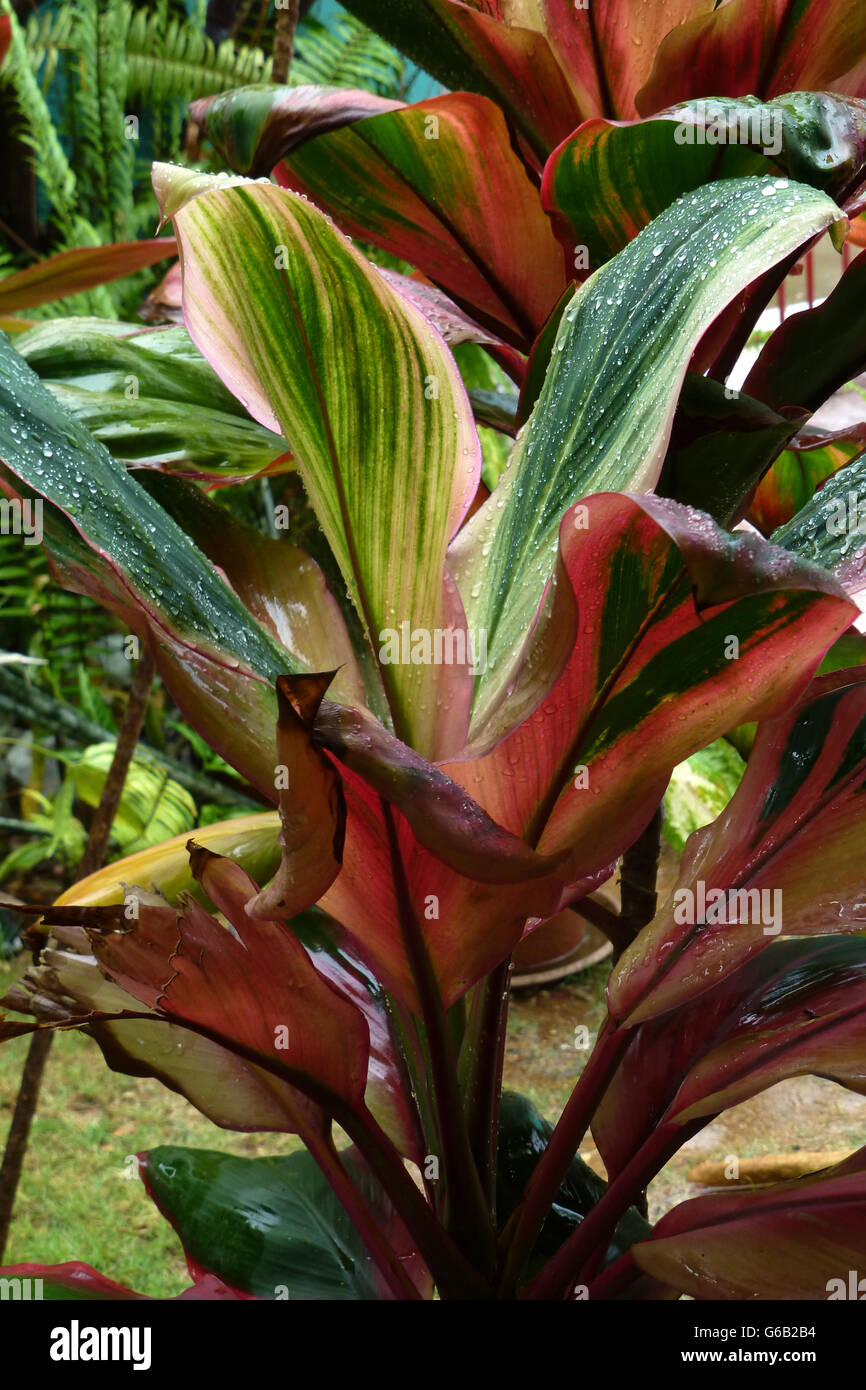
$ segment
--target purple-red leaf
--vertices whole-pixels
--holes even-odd
[[[866,54],[866,32],[860,0],[732,0],[720,6],[702,5],[703,12],[674,28],[673,24],[657,50],[652,75],[634,98],[641,114],[648,115],[685,98],[755,95],[763,99],[797,90],[831,90],[857,96],[866,93],[862,64]]]
[[[865,830],[861,793],[866,782],[866,684],[860,671],[847,671],[817,678],[791,712],[760,724],[743,780],[727,808],[714,823],[690,836],[684,853],[678,885],[652,922],[621,958],[608,983],[609,1005],[613,1018],[632,1024],[660,1015],[697,997],[768,946],[780,934],[800,936],[863,931],[866,920],[861,873]]]
[[[703,1196],[678,1205],[654,1227],[651,1238],[632,1247],[631,1255],[643,1271],[697,1299],[748,1300],[817,1300],[861,1297],[856,1273],[852,1292],[849,1272],[862,1270],[866,1261],[866,1150],[861,1149],[844,1163],[807,1178],[752,1191]]]
[[[370,91],[324,86],[277,87],[259,85],[238,88],[194,101],[189,106],[190,115],[232,170],[251,177],[266,176],[277,162],[309,139],[372,115],[400,109],[404,103],[374,95]]]

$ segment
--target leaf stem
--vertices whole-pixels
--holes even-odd
[[[508,957],[478,984],[473,999],[460,1057],[461,1078],[470,1142],[494,1226],[496,1222],[496,1173],[497,1141],[512,959]]]
[[[608,1301],[617,1299],[626,1288],[641,1276],[642,1271],[635,1261],[630,1248],[614,1261],[589,1284],[588,1297],[590,1301]]]
[[[528,1299],[549,1299],[567,1296],[586,1265],[613,1233],[621,1216],[669,1158],[690,1135],[685,1127],[668,1123],[660,1125],[650,1136],[612,1183],[599,1201],[536,1277],[520,1291],[520,1297]]]
[[[503,1234],[507,1252],[499,1296],[509,1296],[516,1287],[522,1267],[530,1253],[596,1109],[629,1042],[629,1036],[610,1026],[608,1021],[600,1034],[593,1051],[530,1179],[524,1200],[512,1217]]]
[[[441,1147],[441,1165],[447,1186],[448,1224],[458,1245],[486,1275],[492,1278],[495,1269],[496,1251],[495,1235],[469,1137],[446,1015],[438,983],[412,903],[391,806],[379,797],[387,836],[400,928],[407,959],[416,987],[429,1050],[431,1079],[437,1114]]]
[[[421,1294],[401,1264],[396,1253],[389,1245],[379,1224],[341,1161],[330,1134],[322,1136],[311,1127],[304,1135],[304,1143],[340,1201],[392,1292],[398,1300],[420,1300]]]

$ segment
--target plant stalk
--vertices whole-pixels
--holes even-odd
[[[430,1071],[436,1107],[442,1152],[440,1156],[448,1200],[448,1225],[458,1245],[487,1277],[493,1278],[496,1259],[496,1240],[469,1137],[446,1015],[438,984],[412,903],[390,804],[380,798],[388,843],[402,939],[410,969],[417,989],[430,1057]]]
[[[282,84],[288,81],[292,58],[295,34],[299,17],[299,0],[284,0],[284,8],[278,9],[277,13],[273,52],[272,74],[271,79],[273,83]]]
[[[621,868],[621,911],[619,920],[625,930],[629,943],[636,938],[640,931],[653,920],[657,909],[656,885],[661,848],[661,835],[664,816],[664,803],[661,802],[645,828],[623,856]]]
[[[147,645],[140,657],[119,732],[114,754],[99,802],[90,825],[88,837],[77,872],[78,879],[85,878],[100,867],[106,852],[111,828],[120,800],[129,766],[144,723],[149,695],[155,672],[154,657]],[[35,1033],[30,1043],[0,1169],[0,1261],[2,1261],[8,1239],[17,1192],[53,1034],[46,1031]]]
[[[643,1272],[635,1262],[630,1248],[624,1252],[592,1281],[588,1290],[589,1301],[603,1300],[608,1301],[617,1299],[624,1290],[641,1277]]]
[[[671,1124],[662,1124],[655,1130],[613,1182],[598,1202],[531,1283],[519,1292],[521,1298],[549,1300],[567,1296],[587,1264],[597,1253],[602,1242],[608,1241],[622,1215],[689,1135],[684,1127]],[[702,1120],[695,1128],[700,1129],[706,1121]]]
[[[312,1127],[304,1135],[304,1142],[348,1214],[392,1292],[398,1300],[420,1300],[421,1295],[401,1264],[395,1252],[389,1245],[379,1224],[341,1161],[330,1134],[323,1138]]]
[[[461,1059],[464,1105],[472,1150],[487,1200],[492,1224],[496,1226],[496,1170],[498,1129],[512,959],[508,957],[479,984],[464,1037]]]
[[[531,1177],[524,1200],[512,1217],[503,1234],[503,1240],[507,1251],[499,1295],[509,1297],[516,1288],[520,1274],[546,1219],[561,1184],[588,1128],[593,1115],[628,1045],[629,1037],[606,1023],[598,1038],[594,1049]]]

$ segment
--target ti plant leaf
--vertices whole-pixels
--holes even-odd
[[[670,496],[710,514],[723,525],[730,526],[740,520],[756,487],[779,459],[780,451],[808,418],[807,412],[792,410],[785,417],[741,392],[732,393],[718,381],[688,371],[681,392],[664,466],[656,489],[659,495]]]
[[[15,348],[45,382],[60,405],[77,418],[123,462],[206,479],[232,481],[293,466],[284,439],[254,422],[199,354],[182,327],[143,330],[132,325],[101,320],[64,318],[40,324],[15,339]]]
[[[618,961],[607,988],[613,1018],[633,1024],[656,1016],[695,998],[768,947],[783,930],[787,937],[863,931],[864,913],[859,887],[864,828],[860,796],[866,772],[866,688],[860,668],[818,677],[790,712],[760,724],[742,782],[720,818],[690,837],[677,886],[656,917]]]
[[[835,472],[799,511],[772,535],[773,542],[834,574],[849,593],[860,594],[866,586],[866,456]]]
[[[778,411],[794,406],[813,412],[837,390],[863,371],[866,366],[866,335],[863,330],[863,317],[866,310],[866,254],[865,250],[854,260],[826,300],[814,308],[791,316],[783,322],[765,345],[744,383],[743,390]]]
[[[783,450],[759,484],[749,505],[748,520],[767,536],[793,519],[804,508],[824,482],[835,473],[860,457],[866,450],[866,425],[862,424],[845,430],[831,432],[818,429],[801,430],[790,442],[790,448]]]
[[[444,567],[446,547],[472,501],[480,471],[480,449],[464,388],[450,353],[425,318],[387,285],[319,210],[293,193],[256,183],[204,193],[181,206],[175,217],[184,273],[184,310],[191,337],[259,422],[284,434],[378,660],[396,730],[422,752],[443,755],[464,738],[471,680],[449,670],[446,693],[441,666],[389,664],[380,654],[384,631],[398,631],[403,622],[430,632],[463,625],[456,597]],[[157,187],[174,176],[157,168]],[[377,353],[369,352],[370,333],[377,334]]]
[[[866,1256],[866,1154],[862,1149],[844,1163],[807,1178],[750,1191],[703,1196],[678,1205],[654,1227],[651,1240],[634,1246],[632,1254],[639,1267],[654,1277],[666,1281],[695,1299],[736,1300],[818,1300],[862,1297],[857,1286],[852,1293],[849,1271],[862,1269]]]
[[[252,177],[265,176],[289,152],[309,139],[373,115],[401,109],[405,103],[378,96],[366,90],[316,85],[281,87],[265,83],[240,87],[193,101],[188,109],[191,117],[215,147],[228,168],[237,173]]]
[[[593,1133],[611,1179],[615,1178],[644,1146],[654,1151],[656,1169],[693,1133],[719,1113],[788,1078],[808,1074],[822,1076],[861,1094],[866,1090],[861,1060],[866,1034],[866,942],[859,936],[833,935],[808,939],[778,940],[676,1013],[655,1017],[633,1029],[623,1061],[593,1121]]]
[[[313,1159],[305,1152],[278,1157],[248,1159],[208,1150],[161,1146],[142,1155],[139,1170],[150,1196],[179,1233],[191,1268],[205,1270],[232,1287],[260,1298],[282,1300],[378,1300],[390,1294],[349,1216]],[[391,1207],[356,1151],[343,1151],[342,1158],[410,1274],[429,1294],[429,1279]]]
[[[687,84],[689,97],[713,96],[721,90],[732,97],[753,93],[764,99],[798,89],[848,91],[847,78],[856,90],[858,68],[866,53],[866,39],[858,0],[795,0],[791,6],[783,0],[735,0],[725,6],[696,6],[677,28],[672,26],[658,47],[653,73],[635,99],[639,111],[647,115],[670,104]]]
[[[296,150],[274,170],[279,182],[307,196],[333,216],[344,230],[413,264],[483,325],[524,351],[528,349],[566,284],[564,261],[532,180],[514,149],[502,112],[485,98],[460,91],[358,122],[319,138]],[[486,150],[485,181],[477,181],[477,151]],[[508,207],[508,217],[497,216],[497,208]]]
[[[545,168],[541,197],[570,259],[579,246],[585,249],[588,270],[596,270],[683,193],[722,179],[764,174],[784,175],[823,190],[841,204],[857,185],[866,152],[866,104],[825,92],[793,92],[769,104],[752,97],[690,101],[642,121],[624,123],[596,119],[585,123],[557,148]]]
[[[21,310],[67,297],[143,269],[177,254],[177,244],[173,238],[158,238],[148,240],[116,243],[108,245],[78,247],[48,258],[27,269],[0,279],[0,315],[12,315]]]
[[[7,495],[39,495],[48,505],[44,517],[45,545],[69,586],[95,596],[155,646],[160,672],[175,701],[219,753],[275,801],[272,731],[275,723],[274,679],[282,672],[302,669],[301,663],[253,618],[213,565],[163,509],[80,423],[66,413],[4,337],[0,342],[0,452]]]
[[[641,491],[654,487],[664,459],[677,399],[692,352],[712,319],[762,271],[841,216],[833,203],[819,192],[781,179],[726,180],[688,194],[665,212],[577,291],[561,322],[543,389],[497,489],[452,544],[450,560],[462,594],[470,629],[487,631],[488,671],[476,681],[473,726],[481,724],[515,677],[526,633],[554,571],[557,527],[565,509],[586,494],[607,489]]]

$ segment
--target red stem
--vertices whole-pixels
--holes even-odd
[[[412,903],[391,808],[387,800],[379,797],[387,836],[399,922],[404,949],[417,991],[429,1050],[430,1068],[442,1149],[441,1164],[446,1184],[451,1229],[457,1244],[484,1273],[493,1276],[496,1252],[495,1236],[471,1146],[445,1012],[438,983]]]
[[[421,1300],[421,1295],[385,1238],[381,1228],[341,1161],[330,1136],[322,1136],[311,1128],[303,1136],[305,1145],[316,1162],[349,1216],[396,1299],[401,1300]]]
[[[545,1300],[567,1297],[588,1262],[592,1260],[602,1242],[608,1241],[620,1218],[636,1197],[690,1134],[681,1126],[663,1123],[652,1134],[608,1188],[604,1195],[536,1277],[520,1291],[520,1298]]]
[[[507,1295],[516,1285],[522,1268],[536,1240],[567,1171],[588,1128],[593,1115],[630,1040],[628,1035],[611,1028],[608,1022],[598,1038],[592,1054],[531,1177],[524,1200],[514,1217],[514,1229],[510,1238],[501,1289]],[[579,1229],[585,1228],[587,1217]],[[505,1238],[509,1240],[507,1227]]]
[[[609,1301],[617,1299],[622,1292],[640,1276],[642,1272],[635,1262],[630,1248],[624,1252],[590,1283],[588,1291],[589,1301]]]
[[[464,1036],[462,1062],[464,1104],[471,1145],[494,1226],[496,1218],[496,1174],[497,1142],[512,961],[509,956],[480,983]]]

